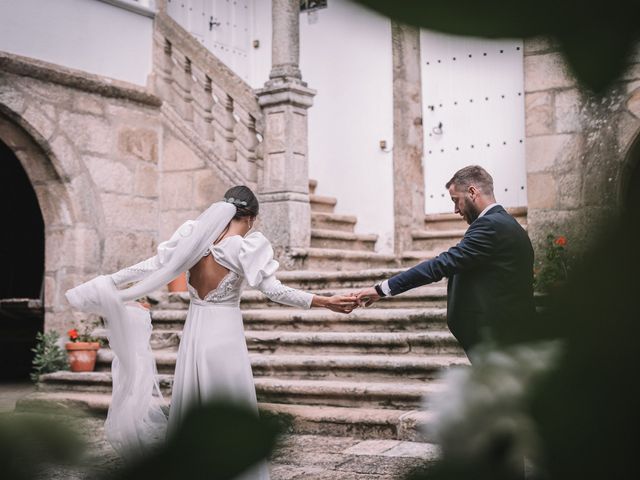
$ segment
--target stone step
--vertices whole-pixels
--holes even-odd
[[[337,199],[334,197],[323,196],[314,194],[310,194],[309,196],[311,212],[334,213],[335,207],[337,203]]]
[[[418,356],[400,355],[324,355],[266,354],[249,353],[254,376],[273,376],[304,379],[333,379],[338,378],[376,381],[386,379],[392,379],[401,376],[406,379],[432,380],[443,370],[455,366],[463,366],[468,364],[467,358],[460,355],[422,355]],[[173,373],[178,352],[173,350],[154,350],[154,355],[159,373]],[[114,353],[106,347],[98,351],[96,371],[109,371]]]
[[[425,396],[444,393],[444,384],[435,382],[362,382],[331,380],[302,380],[265,377],[257,377],[255,383],[259,402],[297,405],[301,404],[310,405],[363,408],[361,407],[390,409],[403,408],[420,408],[423,404]]]
[[[433,414],[428,411],[414,410],[338,407],[311,405],[295,405],[272,403],[258,403],[261,415],[280,421],[286,426],[289,433],[330,435],[337,436],[350,436],[363,438],[434,441],[433,435],[428,427],[433,420]],[[52,412],[76,415],[82,411],[94,414],[106,415],[110,400],[110,395],[106,393],[74,392],[36,392],[20,399],[16,405],[16,410],[22,412]],[[166,398],[166,409],[169,403]]]
[[[400,264],[405,269],[410,268],[420,263],[430,259],[434,258],[439,254],[443,252],[439,250],[430,251],[424,250],[416,250],[414,251],[405,251],[400,259]]]
[[[403,271],[403,269],[395,268],[378,268],[372,269],[331,271],[319,270],[318,271],[308,270],[303,271],[297,270],[279,270],[276,275],[285,285],[297,288],[313,291],[321,289],[336,288],[367,287]],[[162,291],[151,294],[151,300],[167,294]],[[179,294],[173,294],[177,297],[181,296],[188,300],[187,292]]]
[[[343,215],[331,213],[312,212],[311,217],[311,225],[312,229],[321,229],[337,231],[353,232],[358,219],[351,215]]]
[[[375,332],[371,333],[351,332],[297,332],[275,331],[247,331],[246,335],[247,345],[250,351],[273,354],[308,353],[315,352],[319,349],[325,354],[392,354],[396,355],[419,354],[429,355],[442,354],[464,354],[451,332],[445,331],[415,332]]]
[[[462,218],[460,215],[453,213],[442,213],[438,214],[425,214],[425,230],[467,230],[468,225]],[[523,225],[527,223],[527,207],[510,207],[505,209],[518,220]]]
[[[401,382],[365,382],[333,380],[306,380],[266,377],[256,377],[254,381],[259,402],[354,407],[385,408],[418,408],[423,404],[425,396],[444,393],[444,384],[436,382],[409,381]],[[38,386],[38,392],[66,392],[111,393],[112,377],[109,371],[81,372],[77,373],[65,371],[60,371],[41,376]],[[163,396],[170,399],[173,381],[173,374],[159,374],[158,378]]]
[[[446,286],[438,284],[438,286],[427,286],[418,288],[393,297],[388,297],[381,301],[375,304],[375,308],[389,309],[398,308],[415,308],[438,307],[442,308],[446,307]],[[255,292],[254,296],[243,297],[243,301],[241,305],[243,309],[278,308],[282,308],[282,305],[269,300],[260,292]],[[357,288],[316,290],[312,293],[325,296],[329,296],[338,294],[343,295],[348,295],[359,292],[363,287]],[[372,282],[370,286],[375,285]]]
[[[413,250],[418,251],[442,252],[447,250],[451,247],[455,245],[461,240],[467,229],[455,229],[453,230],[414,230],[412,233],[412,246]]]
[[[430,411],[418,410],[401,410],[302,405],[296,405],[273,403],[261,403],[259,407],[262,415],[277,421],[281,419],[284,426],[288,427],[289,433],[299,433],[316,435],[348,436],[369,439],[390,439],[412,441],[436,441],[435,437],[430,426],[433,422],[433,415]]]
[[[336,249],[373,252],[378,238],[376,234],[360,234],[330,230],[320,229],[311,229],[311,248]]]
[[[267,309],[247,310],[243,311],[243,317],[245,328],[253,330],[325,331],[336,332],[392,332],[403,331],[418,332],[428,330],[444,330],[446,322],[446,309],[430,307],[424,308],[391,309],[370,307],[357,309],[350,314],[342,314],[323,309],[298,310],[294,309]],[[187,311],[183,309],[177,310],[152,310],[151,314],[154,327],[163,330],[180,329],[186,319]]]
[[[455,338],[447,331],[407,332],[306,332],[272,331],[245,331],[245,337],[249,351],[262,353],[277,354],[310,353],[320,348],[325,353],[352,354],[356,353],[371,354],[430,354],[463,354]],[[151,333],[151,347],[155,350],[164,350],[179,347],[182,332],[178,330],[156,330]],[[106,329],[97,329],[92,333],[96,337],[107,341]]]
[[[295,269],[300,270],[335,271],[362,270],[386,268],[398,268],[398,262],[395,255],[337,249],[311,248],[296,248],[291,250],[291,256],[294,262]]]
[[[407,308],[446,307],[446,286],[440,283],[417,288],[399,295],[387,298],[375,304],[375,308]],[[189,305],[189,296],[185,293],[180,294],[163,292],[150,296],[150,302],[155,310],[172,310],[187,309]],[[265,309],[295,309],[270,300],[261,292],[254,290],[248,290],[242,293],[241,306],[242,310]],[[337,294],[348,295],[360,291],[364,286],[348,288],[337,288],[305,290],[319,295],[328,296]],[[366,286],[373,286],[376,282],[372,281]]]

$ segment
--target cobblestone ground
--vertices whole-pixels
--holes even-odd
[[[410,470],[424,467],[437,456],[437,448],[430,444],[389,440],[362,440],[357,438],[310,435],[284,435],[270,460],[271,480],[359,480],[372,479],[387,480],[403,478]],[[54,415],[78,432],[86,446],[86,451],[82,466],[52,466],[43,471],[37,480],[86,480],[98,477],[109,478],[109,473],[121,465],[121,461],[105,439],[103,432],[104,419],[90,416],[68,416]],[[33,390],[28,386],[21,386],[8,393],[6,388],[0,388],[0,416],[19,415],[12,412],[15,399]]]

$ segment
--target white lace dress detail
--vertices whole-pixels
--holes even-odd
[[[188,292],[190,296],[191,301],[197,304],[231,304],[236,305],[239,301],[239,297],[238,292],[241,292],[242,277],[236,273],[231,271],[224,276],[217,287],[209,292],[201,299],[197,291],[190,282],[189,270],[186,274]]]

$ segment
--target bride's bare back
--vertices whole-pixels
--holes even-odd
[[[224,277],[229,274],[229,270],[216,262],[212,254],[208,252],[209,254],[201,258],[189,271],[189,282],[196,290],[200,298],[205,298],[207,294],[217,289]]]

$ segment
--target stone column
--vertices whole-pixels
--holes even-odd
[[[422,91],[420,53],[420,33],[418,28],[392,22],[393,68],[394,147],[393,152],[395,233],[395,252],[399,254],[412,249],[412,230],[424,228],[425,211],[423,157],[424,136],[422,122]]]
[[[271,241],[279,258],[284,261],[292,248],[307,248],[310,244],[310,211],[308,187],[308,158],[307,109],[311,106],[315,92],[302,83],[299,65],[299,0],[272,0],[273,28],[272,67],[269,81],[256,93],[264,114],[264,166],[259,188],[261,207],[261,225],[264,232]]]

